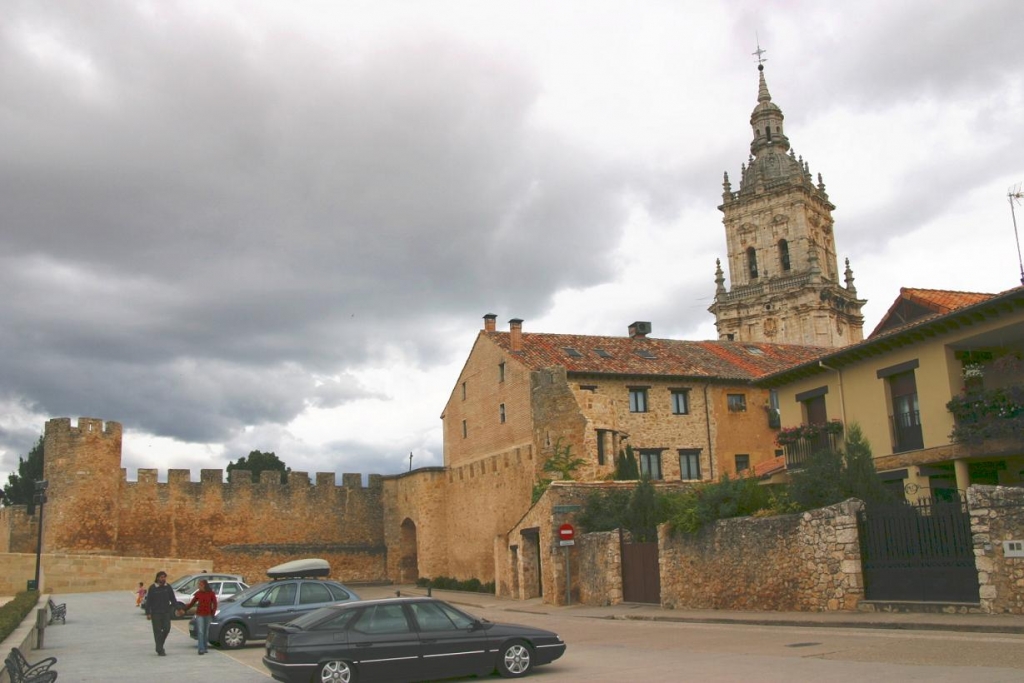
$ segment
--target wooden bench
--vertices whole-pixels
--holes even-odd
[[[50,657],[35,663],[29,663],[21,651],[17,648],[12,648],[11,652],[5,659],[6,670],[12,683],[51,683],[57,679],[59,673],[51,668],[57,661],[55,657]]]
[[[52,624],[59,619],[62,624],[66,623],[66,603],[57,604],[52,599],[48,599],[48,607],[50,611],[50,615],[49,623]]]

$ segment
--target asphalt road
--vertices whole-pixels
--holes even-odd
[[[593,619],[560,614],[532,614],[493,609],[467,610],[494,621],[509,621],[556,630],[568,643],[567,655],[550,665],[538,668],[529,679],[539,681],[585,681],[589,683],[635,680],[642,675],[644,681],[669,681],[789,683],[804,681],[848,683],[895,681],[1018,683],[1024,679],[1024,636],[922,631],[674,623]],[[223,653],[255,671],[262,669],[262,643],[253,643],[238,651]],[[185,622],[176,622],[176,628],[185,628]]]

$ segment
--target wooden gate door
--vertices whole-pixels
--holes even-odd
[[[965,501],[924,500],[919,503],[870,504],[858,513],[865,591],[865,597],[870,600],[957,602],[979,602],[979,587],[970,526],[970,520]]]
[[[628,602],[636,602],[660,604],[660,584],[658,542],[645,542],[643,543],[620,543],[621,554],[623,601]]]

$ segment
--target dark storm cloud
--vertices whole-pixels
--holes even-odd
[[[539,92],[535,78],[494,53],[438,35],[396,41],[385,49],[342,56],[273,33],[257,39],[226,22],[161,12],[149,15],[123,3],[17,3],[0,17],[0,139],[0,211],[3,217],[0,370],[6,392],[48,415],[106,415],[139,429],[192,441],[216,441],[244,424],[288,421],[309,403],[334,405],[370,394],[353,383],[318,399],[311,376],[335,374],[376,356],[389,341],[428,361],[440,352],[427,330],[433,318],[477,316],[498,305],[529,314],[543,309],[550,291],[602,281],[621,221],[625,169],[613,167],[530,125],[528,117]]]

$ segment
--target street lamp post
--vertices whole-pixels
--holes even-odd
[[[41,555],[43,535],[43,522],[44,506],[47,500],[46,491],[48,487],[48,480],[35,481],[35,490],[34,501],[38,506],[39,511],[35,574],[34,584],[37,591],[40,590],[40,577]]]

